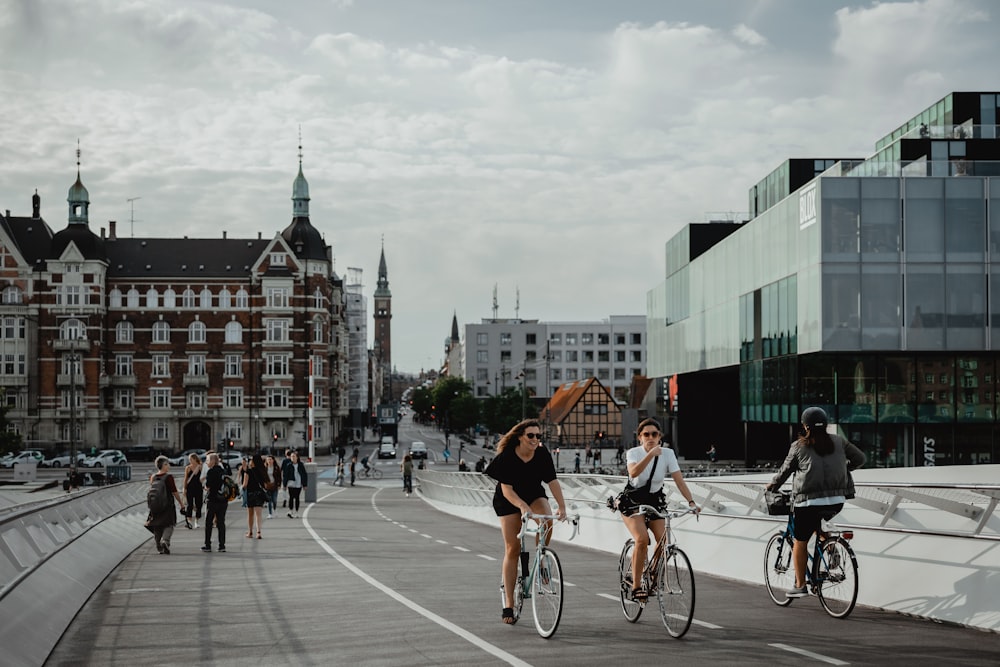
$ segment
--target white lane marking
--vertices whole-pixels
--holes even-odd
[[[563,583],[565,586],[574,587],[577,585],[575,584],[564,580]]]
[[[417,533],[418,531],[414,529],[407,529],[412,533]]]
[[[447,541],[439,539],[438,539],[434,541],[440,544],[447,545],[448,543]]]
[[[482,554],[478,554],[478,557],[487,560],[492,561],[496,561],[497,559],[493,557],[486,555]]]
[[[145,592],[162,592],[166,590],[162,588],[157,588],[140,588],[124,589],[114,590],[110,593],[113,595],[138,593]]]
[[[850,663],[834,658],[782,643],[771,643],[769,646],[797,654],[823,662],[834,665],[849,665]]]
[[[427,534],[421,534],[421,536],[427,539],[432,539],[432,536],[431,536]]]
[[[596,594],[600,597],[606,598],[613,601],[618,601],[621,599],[617,596],[613,596],[609,594],[603,593]]]
[[[454,546],[453,548],[460,551],[465,552],[469,552],[470,550],[466,548],[459,546]]]
[[[302,516],[304,526],[316,543],[342,565],[364,581],[381,591],[388,596],[473,645],[513,666],[520,667],[532,667],[529,663],[515,656],[414,602],[400,594],[393,589],[383,584],[340,555],[319,537],[308,521],[308,514],[313,504],[309,504],[306,508]]]
[[[722,629],[722,627],[714,624],[696,619],[692,619],[692,624],[707,628],[708,629]],[[684,621],[686,617],[676,614],[668,614],[672,617]]]

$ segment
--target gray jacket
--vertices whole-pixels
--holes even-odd
[[[849,471],[860,467],[866,462],[866,456],[859,448],[840,436],[835,434],[830,436],[834,444],[834,451],[826,456],[819,455],[813,447],[800,445],[798,440],[792,442],[788,454],[779,471],[772,479],[772,488],[778,488],[792,473],[796,473],[793,482],[793,504],[803,503],[809,499],[842,496],[849,499],[854,497],[854,485]]]

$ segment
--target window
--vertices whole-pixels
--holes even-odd
[[[2,301],[4,304],[13,305],[21,304],[22,300],[22,294],[20,288],[16,286],[8,286],[3,289],[2,297]]]
[[[266,308],[289,308],[289,289],[284,287],[268,287],[266,293]]]
[[[242,375],[241,368],[242,356],[238,354],[227,354],[225,357],[225,364],[224,375],[227,377],[241,377]]]
[[[525,362],[536,361],[537,357],[536,351],[530,350],[531,351],[526,351],[525,356]]]
[[[314,355],[312,358],[312,375],[319,377],[324,377],[324,358],[319,355]]]
[[[551,361],[558,362],[562,361],[562,351],[552,351],[549,356]]]
[[[61,374],[68,375],[74,375],[78,376],[82,375],[82,362],[79,355],[66,355],[62,357],[61,368]]]
[[[642,333],[631,333],[631,345],[642,345]]]
[[[562,333],[550,333],[549,340],[550,344],[561,345],[562,341]]]
[[[126,303],[128,308],[139,308],[139,304],[140,296],[138,290],[132,287],[127,293]]]
[[[625,334],[620,333],[615,335],[615,344],[618,345],[625,345],[626,338]]]
[[[595,356],[593,350],[584,350],[582,358],[584,362],[590,363],[594,362]]]
[[[574,381],[578,379],[578,374],[577,369],[573,368],[569,368],[571,369],[566,369],[565,378],[568,381]]]
[[[77,319],[73,318],[65,321],[60,325],[60,340],[82,340],[86,338],[86,329],[83,323]]]
[[[224,387],[224,404],[226,408],[243,408],[243,387]]]
[[[163,304],[164,308],[176,308],[176,294],[174,290],[168,287],[163,294]]]
[[[129,321],[121,321],[116,324],[116,342],[121,343],[132,343],[134,338],[134,327]]]
[[[632,350],[630,353],[630,361],[635,362],[642,362],[642,350]]]
[[[266,375],[290,375],[289,370],[290,366],[288,354],[268,354],[266,357]]]
[[[477,363],[488,363],[489,359],[488,350],[477,350]]]
[[[512,344],[512,336],[510,332],[500,332],[500,345],[508,346]]]
[[[171,398],[171,388],[152,388],[150,391],[150,407],[156,409],[161,409],[170,408]]]
[[[512,358],[510,350],[501,350],[500,355],[500,362],[510,362]]]
[[[598,345],[609,345],[609,334],[605,333],[598,333]]]
[[[152,435],[152,440],[169,440],[169,429],[167,423],[163,422],[156,422],[153,424]]]
[[[230,421],[225,423],[224,432],[229,439],[240,440],[243,438],[243,426],[242,422],[236,421]]]
[[[154,343],[170,343],[170,325],[163,321],[158,321],[153,324],[152,331],[152,338]]]
[[[188,374],[194,376],[202,376],[206,375],[206,358],[204,354],[190,355],[187,361],[189,361]]]
[[[212,295],[211,291],[207,288],[203,288],[199,296],[199,304],[202,309],[208,309],[212,308]]]
[[[2,374],[6,376],[25,376],[27,371],[26,364],[26,353],[5,353],[3,356]],[[12,387],[8,387],[6,392],[1,392],[11,396],[18,395]]]
[[[271,388],[267,390],[267,408],[285,408],[289,407],[288,401],[289,393],[289,389],[279,388]]]
[[[313,342],[318,343],[324,342],[324,328],[322,320],[317,319],[313,323]]]
[[[266,333],[265,341],[269,342],[287,342],[289,339],[289,321],[282,319],[265,319]]]
[[[325,304],[326,300],[320,288],[317,287],[313,294],[313,308],[318,309],[324,309]]]
[[[577,333],[566,333],[565,338],[565,343],[568,345],[577,345]]]
[[[26,337],[26,330],[25,319],[20,317],[5,317],[3,320],[2,334],[3,338],[8,340],[23,339]]]
[[[130,422],[115,422],[115,439],[118,441],[132,441],[132,426]]]
[[[625,369],[621,368],[616,368],[614,371],[614,380],[625,380]]]
[[[220,291],[218,297],[218,305],[219,309],[227,309],[231,308],[232,300],[232,296],[228,289],[224,287]]]
[[[585,345],[589,345],[593,344],[593,333],[581,333],[581,344]]]
[[[109,293],[109,308],[122,308],[122,295],[121,291],[117,288],[113,288]]]
[[[481,332],[477,334],[477,345],[488,345],[488,333]]]
[[[169,355],[165,354],[151,354],[152,364],[151,377],[169,377]]]
[[[599,368],[597,376],[599,380],[609,380],[609,368]]]
[[[626,352],[623,350],[615,350],[615,362],[626,362]],[[603,361],[607,361],[607,353],[602,351],[601,355]]]
[[[552,368],[554,369],[551,369],[552,377],[551,379],[555,381],[561,381],[561,369],[556,368]]]
[[[280,252],[271,252],[270,255],[270,264],[274,266],[285,266],[287,262],[286,257],[286,253]]]
[[[245,309],[249,307],[249,298],[248,294],[246,290],[241,288],[237,291],[236,296],[235,305],[237,309]]]
[[[187,407],[190,409],[204,409],[207,404],[207,399],[205,391],[201,390],[195,390],[187,392]]]
[[[133,376],[133,358],[131,354],[116,354],[115,374],[118,376]]]
[[[226,324],[225,331],[225,343],[234,344],[242,343],[242,337],[243,329],[241,324],[236,321],[231,321]]]
[[[488,381],[489,379],[488,368],[477,368],[477,381],[482,382]]]
[[[566,350],[565,361],[568,362],[579,362],[579,355],[578,351],[574,350]]]
[[[325,422],[319,421],[314,424],[313,433],[314,441],[318,442],[322,440],[325,427]]]
[[[66,390],[68,391],[62,391],[60,395],[61,399],[61,408],[68,408],[73,407],[72,404],[75,403],[75,408],[81,408],[83,404],[83,392],[74,392]]]
[[[182,294],[182,307],[189,309],[195,308],[196,302],[195,298],[195,294],[193,290],[187,287]]]
[[[594,369],[589,367],[585,367],[581,369],[581,377],[586,378],[595,377]]]
[[[159,295],[158,291],[154,288],[150,288],[146,294],[146,307],[151,309],[159,307]]]
[[[525,345],[536,345],[536,333],[528,333],[525,337]]]
[[[191,343],[206,343],[206,325],[200,321],[194,321],[189,325],[188,342]]]
[[[117,388],[114,393],[114,408],[122,410],[131,410],[134,406],[134,393],[132,389]]]

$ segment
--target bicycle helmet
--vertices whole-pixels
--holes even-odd
[[[804,426],[810,428],[818,426],[825,427],[828,423],[828,419],[825,411],[818,407],[809,407],[803,411],[800,422]]]

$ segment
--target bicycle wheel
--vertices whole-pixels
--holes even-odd
[[[382,471],[376,468],[373,468],[370,473],[370,477],[375,480],[378,480],[382,478]]]
[[[635,601],[632,596],[632,556],[634,548],[634,542],[631,538],[625,542],[620,556],[619,569],[621,606],[626,619],[631,622],[636,622],[642,613],[643,605]]]
[[[561,616],[563,597],[563,584],[561,566],[557,555],[547,547],[542,547],[532,582],[532,607],[536,629],[542,638],[550,638],[557,629]]]
[[[670,548],[669,554],[657,564],[657,577],[655,591],[659,604],[662,621],[669,634],[675,638],[681,638],[688,630],[693,618],[695,602],[695,585],[693,572],[686,554],[680,548]]]
[[[778,533],[771,537],[765,550],[764,579],[767,590],[774,603],[783,607],[789,605],[793,598],[787,597],[787,593],[795,584],[794,566],[792,560],[792,545],[790,540],[786,538],[785,533]]]
[[[859,587],[857,559],[847,540],[839,537],[834,539],[828,539],[822,547],[818,572],[817,593],[820,601],[826,612],[835,618],[844,618],[849,615],[855,606]]]

